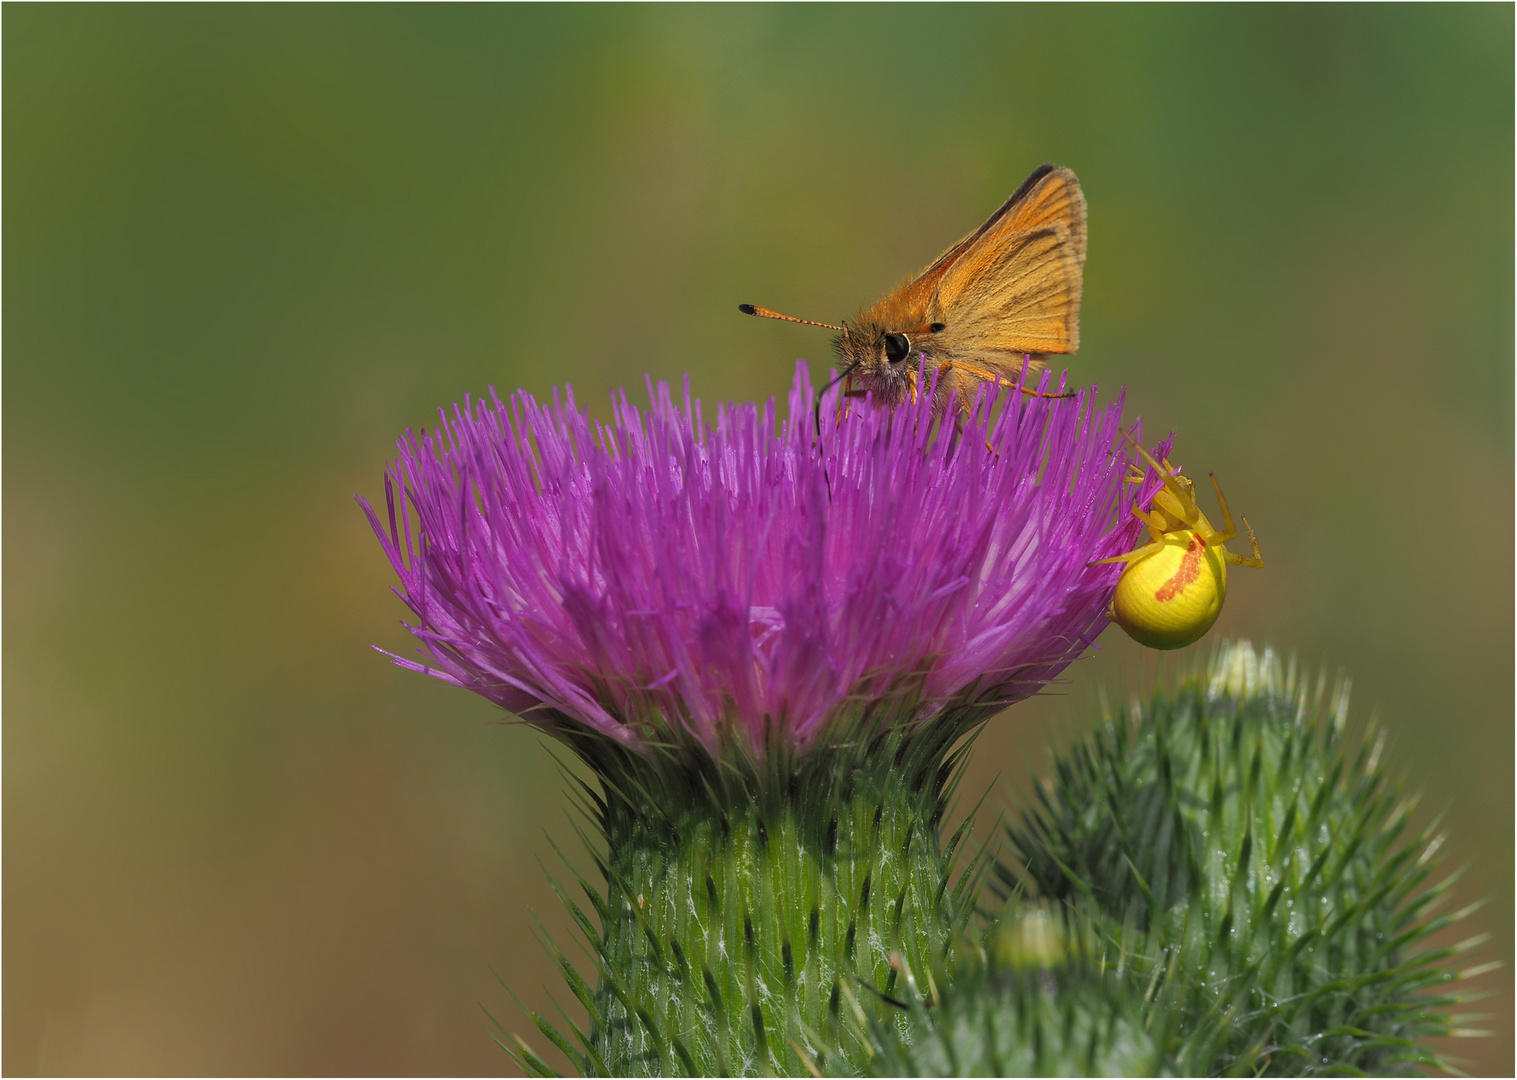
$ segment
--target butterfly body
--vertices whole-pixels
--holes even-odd
[[[1075,174],[1066,169],[1044,164],[979,228],[942,254],[923,271],[840,325],[834,346],[844,366],[845,392],[857,397],[871,393],[878,404],[895,405],[915,395],[922,364],[936,386],[935,403],[941,410],[954,395],[964,404],[978,383],[995,380],[1016,383],[1025,367],[1041,370],[1047,355],[1074,353],[1079,345],[1078,323],[1086,245],[1086,205]],[[800,321],[749,305],[741,305],[746,313]]]

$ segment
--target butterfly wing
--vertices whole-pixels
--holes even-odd
[[[946,324],[940,342],[943,351],[959,359],[989,363],[1012,372],[1020,368],[1023,354],[1072,353],[1079,347],[1078,320],[1086,246],[1086,206],[1078,181],[1070,170],[1044,165],[979,229],[943,255],[909,287],[931,287],[931,319]]]

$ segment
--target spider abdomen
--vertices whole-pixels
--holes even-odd
[[[1206,634],[1217,620],[1226,596],[1226,563],[1221,545],[1208,545],[1194,530],[1184,529],[1164,533],[1162,549],[1128,564],[1117,584],[1109,614],[1136,642],[1155,649],[1176,649],[1191,644]]]

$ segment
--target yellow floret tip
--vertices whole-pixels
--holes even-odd
[[[1070,946],[1063,924],[1042,907],[1020,910],[1009,906],[994,941],[994,954],[999,961],[1016,970],[1058,967],[1069,959]]]
[[[1162,650],[1182,648],[1202,638],[1217,620],[1226,596],[1226,563],[1221,545],[1209,545],[1195,532],[1187,529],[1164,533],[1162,549],[1128,564],[1117,583],[1109,615],[1128,635],[1144,646]]]

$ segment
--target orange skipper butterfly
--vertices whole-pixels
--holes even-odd
[[[875,401],[889,406],[916,397],[918,373],[924,365],[929,379],[936,378],[935,408],[940,412],[954,393],[964,409],[980,381],[1019,382],[1024,366],[1040,371],[1047,355],[1075,353],[1079,343],[1078,321],[1087,238],[1085,200],[1073,171],[1046,163],[1038,169],[978,228],[852,320],[835,325],[799,319],[747,303],[738,307],[746,314],[814,325],[838,331],[833,344],[843,364],[844,393],[853,397],[873,392]]]

